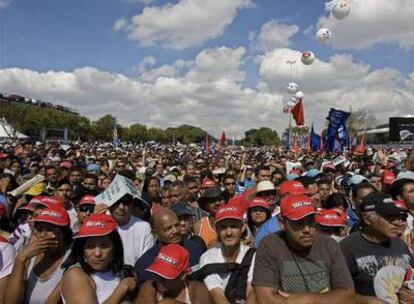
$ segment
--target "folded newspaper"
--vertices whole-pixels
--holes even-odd
[[[109,206],[112,206],[124,196],[128,194],[134,198],[139,200],[145,204],[149,206],[149,205],[143,198],[142,200],[142,195],[141,191],[136,188],[133,181],[119,174],[115,176],[112,182],[106,190],[97,196],[95,198],[95,204],[104,203]]]
[[[45,180],[45,177],[41,175],[37,175],[25,182],[17,188],[12,191],[8,192],[8,194],[13,195],[11,196],[17,197],[21,195],[26,191],[35,185]]]

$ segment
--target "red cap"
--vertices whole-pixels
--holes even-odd
[[[301,182],[293,180],[291,181],[284,181],[280,186],[278,192],[279,195],[291,194],[296,195],[300,195],[308,193],[308,192]]]
[[[394,173],[388,170],[384,170],[383,175],[383,183],[386,184],[393,184],[394,180],[395,182],[396,177]]]
[[[332,227],[342,227],[347,225],[347,216],[345,212],[341,210],[337,209],[323,209],[318,212],[318,213],[315,218],[316,222],[321,225],[323,226]]]
[[[70,219],[68,214],[64,208],[55,206],[53,207],[49,207],[45,209],[41,210],[41,212],[34,219],[35,222],[44,222],[52,224],[58,226],[69,226],[70,224]]]
[[[407,206],[404,201],[400,200],[395,200],[393,201],[396,206],[402,209],[408,209]]]
[[[71,169],[72,167],[72,163],[69,161],[63,161],[60,163],[60,167],[63,168]]]
[[[312,203],[312,199],[304,195],[289,195],[282,200],[280,205],[280,209],[281,209],[280,213],[283,218],[287,218],[293,221],[299,220],[309,215],[317,213]]]
[[[299,176],[301,175],[301,170],[296,168],[297,169],[293,169],[288,173],[291,174],[295,174]]]
[[[258,207],[262,207],[268,210],[269,210],[270,206],[270,204],[265,198],[261,197],[256,197],[251,201],[249,201],[248,206],[248,208]]]
[[[204,179],[203,179],[202,183],[201,188],[204,189],[215,186],[216,184],[213,180],[206,178]]]
[[[80,200],[78,206],[83,205],[88,204],[92,205],[95,205],[94,197],[95,198],[93,195],[87,195],[83,196]]]
[[[172,280],[176,278],[185,271],[187,271],[189,267],[189,260],[190,256],[188,251],[183,247],[177,244],[170,244],[162,247],[161,248],[158,255],[153,262],[146,270],[154,273],[164,278]]]
[[[41,197],[40,197],[38,202],[36,203],[46,206],[47,208],[52,207],[58,207],[63,208],[64,204],[62,199],[58,197],[51,197],[43,196]]]
[[[30,201],[29,203],[23,206],[18,208],[20,210],[27,210],[32,212],[35,211],[36,207],[37,207],[37,203],[35,202]]]
[[[100,214],[96,213],[90,215],[83,223],[80,228],[75,237],[78,238],[97,236],[104,236],[109,234],[117,228],[118,226],[115,220],[111,216],[104,214]]]
[[[243,211],[237,207],[236,206],[232,206],[224,205],[220,207],[219,208],[215,215],[215,221],[216,223],[222,220],[230,218],[232,219],[241,220],[242,222],[243,218]]]

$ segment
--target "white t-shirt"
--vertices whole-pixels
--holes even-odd
[[[154,239],[151,230],[150,225],[146,222],[133,216],[131,216],[127,224],[123,226],[119,226],[118,231],[121,237],[123,245],[124,253],[124,262],[125,264],[134,266],[136,261],[149,249],[154,245]]]
[[[76,209],[74,207],[73,203],[71,203],[71,207],[70,208],[66,210],[69,216],[70,220],[70,226],[72,230],[72,231],[76,232],[76,230],[78,226],[78,221]]]
[[[215,245],[215,247],[211,248],[201,255],[200,260],[200,268],[208,264],[217,263],[226,263],[223,256],[221,247],[223,246],[219,243]],[[228,283],[231,274],[230,272],[225,274],[212,274],[208,276],[203,280],[209,291],[215,288],[219,288],[224,291]],[[249,247],[241,244],[239,253],[236,259],[236,263],[241,263]],[[247,282],[251,283],[253,278],[253,274],[256,252],[253,256],[252,262],[248,274]]]
[[[13,246],[9,243],[2,240],[0,240],[0,279],[1,279],[11,274],[13,268],[15,257],[15,250]]]

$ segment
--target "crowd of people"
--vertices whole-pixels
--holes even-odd
[[[8,141],[0,144],[0,303],[142,303],[187,304],[264,303],[325,303],[414,304],[414,229],[414,153],[410,150],[369,148],[333,153],[302,151],[298,155],[277,147],[246,148],[237,146],[219,147],[208,151],[196,145],[126,144],[116,146],[106,143],[75,143],[68,145]],[[127,178],[140,196],[126,194],[111,202],[97,201],[100,194],[110,191],[114,178],[119,175]]]

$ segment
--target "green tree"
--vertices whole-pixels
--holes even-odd
[[[256,146],[265,146],[278,145],[280,144],[280,140],[278,136],[277,132],[267,127],[263,127],[259,129],[251,129],[245,132],[245,139],[243,140],[247,145]]]
[[[351,106],[350,110],[351,114],[347,120],[346,124],[349,134],[355,134],[360,130],[371,128],[375,127],[377,123],[377,120],[374,114],[370,113],[368,113],[366,109],[362,108],[354,109]]]
[[[186,144],[195,143],[199,143],[203,141],[205,139],[206,131],[200,128],[189,125],[182,125],[176,128],[168,128],[165,132],[168,138],[172,141],[174,139],[174,135],[176,141]]]
[[[108,141],[112,140],[113,132],[113,125],[116,118],[111,115],[108,114],[100,118],[96,121],[93,122],[93,126],[98,137],[96,138],[101,140]]]

